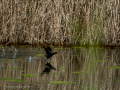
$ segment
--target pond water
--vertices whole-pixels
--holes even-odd
[[[44,56],[46,53],[44,49],[40,47],[13,47],[15,46],[7,47],[2,47],[1,45],[0,50],[0,90],[18,90],[16,89],[23,90],[120,90],[119,86],[120,84],[120,49],[108,49],[97,47],[82,47],[68,48],[56,47],[52,47],[53,51],[53,52],[57,52],[57,54],[50,58],[50,59],[47,63],[46,61],[46,57]]]

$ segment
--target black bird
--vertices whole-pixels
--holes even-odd
[[[47,62],[47,64],[45,64],[46,66],[42,73],[41,72],[41,77],[44,73],[49,74],[52,69],[55,70],[57,69],[53,67],[50,63],[51,62]]]
[[[47,49],[46,47],[42,47],[45,49],[46,53],[46,55],[45,55],[47,58],[48,59],[54,55],[55,54],[57,54],[57,52],[52,52],[52,50],[48,45]]]

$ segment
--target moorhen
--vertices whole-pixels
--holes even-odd
[[[52,50],[48,45],[47,49],[46,47],[42,47],[45,49],[46,53],[46,55],[45,55],[47,58],[48,59],[54,55],[55,54],[57,54],[57,52],[52,52]]]

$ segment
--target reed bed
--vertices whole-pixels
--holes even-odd
[[[119,6],[120,1],[118,0],[67,0],[0,0],[0,44],[5,43],[6,45],[10,43],[18,43],[39,44],[45,44],[45,43],[61,45],[91,45],[106,45],[119,46],[120,44],[120,4]]]

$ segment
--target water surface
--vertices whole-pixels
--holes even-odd
[[[46,62],[46,57],[44,56],[45,52],[43,48],[39,47],[13,47],[15,46],[7,47],[2,47],[1,45],[0,50],[0,85],[1,90],[11,90],[15,89],[15,90],[19,89],[32,90],[48,90],[46,89],[53,90],[104,90],[120,90],[119,88],[120,82],[120,70],[119,72],[120,66],[120,50],[118,49],[106,49],[98,47],[87,47],[89,48],[81,47],[68,48],[56,47],[51,47],[53,48],[53,52],[58,52],[58,54],[53,56],[49,61],[50,62]]]

